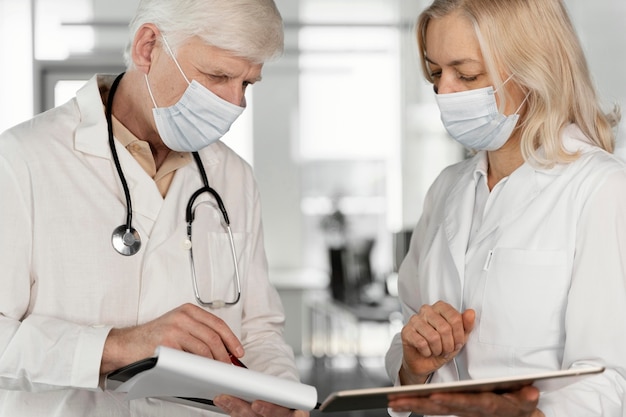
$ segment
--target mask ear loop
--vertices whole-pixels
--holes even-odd
[[[169,45],[164,35],[162,33],[161,35],[163,42],[167,49],[171,57],[182,75],[185,80],[188,84],[192,84],[190,82],[184,73],[182,69],[174,55],[172,50]]]
[[[522,101],[516,110],[514,114],[518,114],[519,116],[519,112],[527,100],[530,94],[530,92],[528,92],[525,96],[524,100]]]
[[[520,118],[516,127],[515,126],[516,131],[517,129],[521,129],[525,124],[526,122],[526,118],[522,119],[521,120],[521,116],[519,114],[519,112],[523,106],[527,101],[530,94],[530,90],[526,95],[523,101],[522,101],[514,114],[517,114]]]
[[[522,101],[514,113],[509,116],[515,115],[519,115],[519,112],[528,98],[530,94],[530,90],[525,96],[524,100]],[[494,89],[494,95],[497,94],[498,90],[505,85],[512,79],[513,75],[514,74],[510,74],[508,78],[505,80],[503,82],[497,89]]]
[[[152,93],[147,74],[144,74],[144,78],[146,83],[149,94],[154,106],[154,108],[158,108],[158,106]]]
[[[500,88],[504,86],[510,81],[513,76],[513,74],[510,74],[508,78],[502,82],[502,83],[498,88],[494,88],[494,93],[498,93],[497,92]]]
[[[190,82],[184,73],[181,67],[175,57],[172,50],[169,45],[164,35],[161,34],[162,39],[165,46],[170,56],[173,60],[179,71],[189,86],[191,84]],[[149,94],[155,108],[158,108],[158,106],[151,90],[147,74],[144,74],[144,76]]]

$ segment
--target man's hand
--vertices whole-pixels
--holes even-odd
[[[413,315],[403,328],[401,334],[403,346],[403,360],[400,372],[400,380],[402,385],[424,383],[429,375],[454,358],[464,346],[470,333],[473,329],[475,318],[475,310],[467,310],[461,313],[448,304],[441,300],[431,306],[427,305],[422,306],[417,314]]]
[[[230,363],[229,352],[238,357],[243,356],[244,351],[240,342],[223,320],[201,308],[192,304],[185,304],[148,323],[124,329],[112,329],[105,343],[100,372],[104,374],[136,361],[153,355],[157,346],[161,345],[225,362]]]
[[[309,412],[301,410],[293,410],[270,403],[258,400],[250,403],[234,397],[226,395],[219,395],[213,399],[215,405],[219,407],[232,417],[309,417]]]
[[[531,385],[516,391],[504,394],[488,393],[464,394],[433,394],[428,397],[391,397],[389,407],[398,412],[411,411],[417,414],[430,415],[453,415],[461,417],[544,417],[543,413],[537,408],[539,397],[539,390]]]

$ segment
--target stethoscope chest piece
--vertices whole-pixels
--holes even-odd
[[[135,229],[124,224],[119,226],[113,231],[111,239],[112,240],[112,244],[115,250],[122,255],[129,256],[136,254],[139,250],[141,246],[141,239],[139,233]]]

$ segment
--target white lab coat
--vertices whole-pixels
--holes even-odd
[[[204,184],[194,162],[176,171],[166,198],[162,198],[154,182],[128,152],[118,143],[117,150],[132,195],[133,225],[141,235],[143,245],[138,255],[127,257],[114,252],[111,242],[111,231],[126,220],[125,199],[107,141],[107,128],[98,86],[105,78],[95,76],[72,100],[4,133],[0,138],[0,266],[0,416],[184,416],[213,415],[206,411],[157,400],[123,401],[122,395],[100,390],[99,369],[103,345],[111,327],[129,326],[147,322],[187,302],[194,303],[188,250],[184,244],[186,237],[185,207],[191,194]],[[269,282],[263,240],[259,194],[250,167],[223,143],[219,142],[200,152],[211,186],[219,192],[228,211],[238,254],[242,291],[241,301],[234,306],[210,311],[225,320],[242,342],[246,351],[243,361],[249,368],[290,379],[298,379],[292,352],[282,338],[284,316],[279,297]],[[223,233],[219,247],[225,255],[212,258],[215,275],[213,293],[205,296],[228,299],[232,293],[232,259]],[[205,193],[199,200],[211,200]]]
[[[583,155],[575,162],[550,169],[534,169],[528,162],[511,174],[469,246],[468,241],[474,206],[476,182],[473,174],[483,153],[445,169],[428,192],[422,216],[413,234],[409,252],[399,271],[399,290],[405,320],[418,311],[421,305],[443,300],[462,310],[472,307],[477,313],[475,327],[464,349],[454,361],[449,363],[434,374],[433,382],[486,378],[571,368],[588,364],[607,366],[604,374],[541,397],[539,407],[549,417],[626,416],[626,168],[615,157],[590,145],[578,128],[571,125],[564,130],[563,139],[568,149],[579,149]],[[386,357],[388,374],[396,382],[402,356],[401,339],[397,334]]]

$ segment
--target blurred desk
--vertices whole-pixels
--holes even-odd
[[[297,269],[270,270],[270,280],[277,290],[284,308],[286,320],[284,330],[284,337],[286,341],[292,348],[296,356],[309,352],[311,330],[308,306],[314,300],[326,296],[329,283],[329,277],[327,273],[322,271]]]
[[[387,296],[383,298],[376,304],[364,304],[360,303],[350,304],[344,303],[328,297],[315,300],[310,304],[311,330],[311,354],[317,358],[334,357],[340,355],[354,356],[357,360],[369,356],[384,356],[394,335],[401,326],[402,320],[399,301],[396,297]]]

